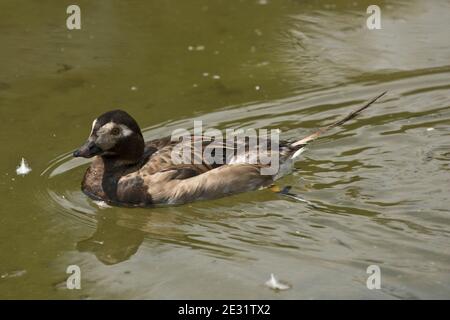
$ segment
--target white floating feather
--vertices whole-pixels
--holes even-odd
[[[290,289],[290,286],[287,284],[281,282],[276,279],[273,273],[271,273],[270,279],[267,281],[266,281],[265,285],[274,290],[285,290]]]
[[[292,157],[290,158],[295,159],[301,155],[305,150],[305,148],[303,147],[299,149],[292,155]]]
[[[17,270],[9,272],[8,272],[1,275],[0,277],[1,279],[12,278],[20,277],[26,274],[28,272],[25,270]]]
[[[19,175],[23,176],[27,174],[32,171],[31,167],[28,164],[24,158],[23,157],[20,164],[16,169],[16,174]]]

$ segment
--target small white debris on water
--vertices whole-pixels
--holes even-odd
[[[101,209],[112,208],[112,207],[108,205],[105,201],[97,200],[92,201]]]
[[[208,77],[209,75],[209,73],[208,72],[204,72],[203,75],[204,77]]]
[[[1,279],[12,278],[20,277],[26,274],[28,272],[25,270],[15,270],[17,271],[13,271],[5,273],[0,276]]]
[[[220,79],[220,76],[218,75],[213,75],[213,79],[217,79],[215,80]]]
[[[260,86],[256,85],[258,86],[255,86],[255,90],[258,91],[260,90]]]
[[[284,283],[278,281],[275,277],[273,273],[271,273],[270,279],[267,281],[266,281],[265,285],[274,290],[285,290],[290,289],[290,286]]]
[[[28,164],[24,158],[22,158],[20,166],[17,167],[16,170],[17,175],[19,175],[23,176],[27,174],[32,171],[31,167]]]
[[[426,131],[433,131],[435,129],[431,127],[426,129],[428,130]]]
[[[294,159],[301,155],[305,150],[305,148],[302,148],[298,150],[292,155],[292,157],[290,158]]]
[[[268,0],[258,0],[258,4],[263,5],[264,5],[268,4]]]
[[[191,51],[201,51],[205,50],[205,46],[203,45],[196,45],[198,46],[193,47],[195,46],[188,46],[188,50]]]
[[[136,86],[132,86],[131,89],[132,91],[136,91],[138,88]]]

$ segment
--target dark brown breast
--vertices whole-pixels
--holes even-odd
[[[89,168],[87,170],[84,176],[82,183],[82,191],[86,194],[92,198],[99,200],[106,200],[106,195],[103,189],[102,184],[104,172],[104,163],[100,157],[95,157]]]

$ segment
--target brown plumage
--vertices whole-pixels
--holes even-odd
[[[222,163],[208,163],[202,156],[210,141],[200,140],[201,149],[192,152],[192,159],[200,159],[199,164],[175,164],[172,158],[172,153],[179,143],[168,137],[145,142],[138,124],[130,115],[120,109],[105,113],[94,121],[88,141],[74,153],[74,157],[95,157],[85,174],[82,184],[82,191],[93,199],[102,200],[114,205],[145,207],[161,204],[181,204],[199,200],[212,199],[269,186],[278,178],[285,173],[283,168],[291,166],[299,152],[305,145],[330,129],[342,124],[355,116],[386,93],[383,93],[342,119],[296,142],[280,141],[274,155],[279,157],[280,169],[276,174],[266,175],[261,174],[261,169],[270,166],[259,162],[253,164],[240,162],[233,154],[237,146],[218,142],[213,145],[223,152]],[[193,145],[198,137],[192,137],[187,143]],[[227,149],[234,151],[227,158]],[[251,157],[247,147],[245,153]]]

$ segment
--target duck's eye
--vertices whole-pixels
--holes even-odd
[[[119,129],[121,128],[115,127],[113,128],[112,129],[110,133],[112,133],[110,134],[117,136],[115,135],[119,135],[121,130]]]

